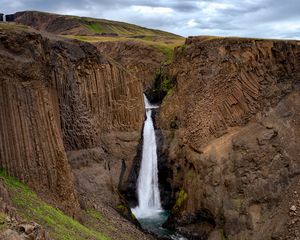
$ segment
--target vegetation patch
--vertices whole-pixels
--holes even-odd
[[[87,28],[93,32],[98,33],[103,33],[104,31],[98,23],[89,23],[91,24],[85,26],[89,27]]]
[[[126,206],[124,205],[120,203],[121,204],[119,204],[115,207],[119,210],[124,211],[128,208],[124,207]]]
[[[4,171],[0,171],[0,175],[4,180],[6,186],[12,196],[12,200],[14,204],[17,209],[18,214],[23,218],[29,221],[34,221],[45,227],[50,232],[50,236],[54,239],[61,240],[83,240],[87,239],[100,240],[106,240],[110,239],[102,233],[95,230],[87,227],[81,224],[77,221],[66,215],[61,211],[59,209],[55,208],[41,200],[32,190],[12,177],[9,177]]]
[[[168,93],[168,92],[172,87],[171,81],[169,79],[165,78],[165,80],[164,78],[161,84],[161,90],[167,93]]]
[[[186,200],[187,198],[187,194],[184,190],[183,188],[182,188],[179,193],[178,197],[177,197],[175,205],[173,206],[172,213],[174,214],[178,213],[183,204]]]

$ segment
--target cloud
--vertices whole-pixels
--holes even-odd
[[[300,39],[300,0],[189,0],[159,0],[155,1],[149,0],[68,0],[61,1],[57,0],[0,0],[0,4],[3,12],[8,13],[25,10],[38,10],[58,13],[109,19],[129,22],[147,27],[160,29],[186,36],[191,35],[214,35],[235,36],[254,37],[277,38],[291,38]]]
[[[187,24],[188,27],[193,28],[199,25],[198,24],[195,20],[196,19],[192,19],[188,21]]]
[[[153,16],[154,15],[163,15],[161,14],[167,15],[171,15],[173,13],[173,9],[168,7],[158,7],[140,6],[132,6],[131,8],[132,10],[141,14]]]

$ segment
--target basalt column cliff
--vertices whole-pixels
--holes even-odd
[[[262,239],[292,239],[299,237],[299,216],[294,212],[299,202],[299,174],[300,104],[299,82],[300,72],[300,43],[295,41],[283,41],[225,38],[196,37],[187,39],[186,44],[176,49],[175,58],[169,70],[170,76],[176,79],[176,86],[164,100],[157,121],[162,129],[166,146],[164,151],[169,157],[169,164],[174,176],[170,180],[176,201],[167,225],[175,228],[193,239]]]
[[[84,208],[91,207],[101,209],[102,204],[107,203],[114,208],[123,200],[118,196],[117,186],[126,180],[126,175],[130,171],[140,137],[140,133],[144,118],[142,87],[137,79],[100,54],[95,47],[87,43],[62,39],[51,36],[46,37],[33,31],[26,31],[17,27],[9,26],[0,29],[0,131],[0,167],[10,175],[26,183],[38,192],[41,197],[64,210],[72,216],[77,216],[79,212],[79,205]],[[136,237],[143,238],[138,232]]]

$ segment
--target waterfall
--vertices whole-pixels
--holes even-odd
[[[157,160],[156,143],[154,127],[151,115],[153,108],[157,108],[157,106],[151,105],[144,94],[144,101],[146,112],[146,119],[144,123],[143,136],[143,145],[142,158],[140,170],[138,180],[137,190],[138,196],[138,206],[132,210],[134,214],[137,218],[148,218],[156,215],[162,211],[158,183],[158,173]]]

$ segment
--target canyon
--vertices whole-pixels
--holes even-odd
[[[211,240],[234,239],[298,239],[300,235],[300,167],[299,163],[300,117],[300,41],[209,37],[189,37],[183,42],[181,38],[161,32],[151,32],[154,43],[135,40],[136,32],[124,39],[99,39],[99,34],[89,32],[76,17],[74,26],[67,21],[64,31],[56,29],[61,24],[53,25],[57,21],[65,21],[65,17],[34,12],[16,14],[17,24],[0,23],[0,167],[4,171],[0,175],[0,223],[10,229],[0,230],[0,235],[5,239],[17,234],[30,235],[35,239],[64,239],[48,222],[23,212],[24,205],[15,200],[24,187],[14,181],[19,181],[30,187],[26,196],[33,191],[37,193],[34,204],[48,204],[79,224],[82,231],[92,235],[78,235],[78,239],[154,239],[158,238],[142,230],[130,209],[137,205],[136,186],[141,161],[145,112],[143,93],[151,100],[160,103],[160,108],[154,110],[153,119],[157,141],[158,173],[162,206],[171,212],[163,226],[179,233],[188,239],[207,239]],[[158,46],[156,41],[166,38],[172,39],[169,47],[161,49],[168,43],[163,42]],[[78,40],[82,34],[91,35],[86,41]],[[170,58],[169,49],[174,47],[174,52]]]

